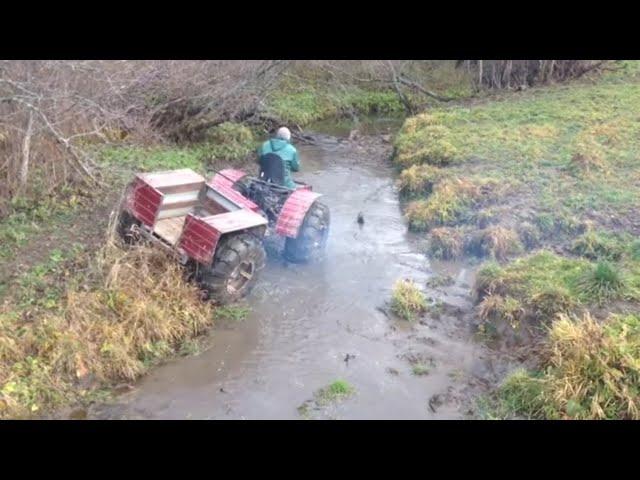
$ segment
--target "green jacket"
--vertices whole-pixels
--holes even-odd
[[[284,185],[295,190],[296,186],[291,176],[291,172],[298,172],[300,165],[297,150],[292,144],[285,140],[275,138],[265,141],[258,151],[258,158],[268,153],[275,153],[283,160],[284,166]]]

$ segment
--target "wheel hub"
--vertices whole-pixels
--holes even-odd
[[[234,294],[244,289],[249,282],[253,278],[255,271],[255,264],[251,261],[244,261],[235,268],[231,274],[227,283],[227,291],[232,294]]]

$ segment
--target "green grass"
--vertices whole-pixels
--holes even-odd
[[[428,236],[428,253],[434,258],[450,260],[457,259],[462,255],[464,246],[463,232],[459,228],[439,227],[431,230]]]
[[[469,216],[456,214],[462,208],[476,208],[473,204],[461,205],[462,198],[443,203],[438,196],[438,185],[452,178],[463,176],[471,180],[481,175],[501,182],[508,181],[514,189],[506,198],[511,201],[515,196],[535,214],[529,219],[535,223],[536,214],[548,214],[548,219],[540,218],[542,229],[555,230],[559,225],[568,231],[577,226],[588,212],[595,212],[595,222],[605,223],[611,215],[623,221],[639,217],[640,191],[637,153],[640,149],[640,124],[637,120],[637,112],[640,107],[640,83],[636,74],[612,81],[605,79],[597,83],[574,83],[566,85],[531,89],[525,92],[492,97],[476,105],[433,108],[426,113],[407,119],[395,141],[396,152],[394,160],[399,167],[406,169],[426,165],[443,167],[445,172],[434,185],[426,175],[424,180],[414,172],[406,170],[401,176],[407,188],[426,196],[433,191],[428,202],[444,212],[453,212],[445,219],[418,222],[417,227],[429,229],[444,222],[457,223],[469,221]],[[425,203],[421,217],[431,217]]]
[[[217,319],[225,320],[233,322],[239,322],[247,318],[248,314],[252,311],[248,306],[234,305],[228,305],[216,308],[215,313]]]
[[[587,260],[564,258],[548,251],[542,251],[537,253],[518,259],[503,267],[491,262],[483,266],[477,274],[476,290],[480,293],[502,293],[521,298],[531,297],[548,289],[565,289],[570,290],[572,294],[577,295],[575,288],[577,279],[588,270],[590,264]]]
[[[13,201],[12,212],[9,216],[0,221],[0,259],[13,257],[20,248],[28,244],[33,236],[53,228],[59,228],[67,221],[73,218],[74,214],[89,203],[92,197],[84,192],[74,192],[68,189],[64,189],[55,197],[31,200],[18,198]]]
[[[520,369],[508,376],[498,390],[493,408],[493,415],[502,418],[517,416],[534,419],[640,419],[640,315],[613,315],[605,323],[596,321],[587,314],[582,318],[562,316],[553,324],[549,335],[547,353],[540,371],[530,372]]]
[[[623,256],[630,243],[630,236],[622,234],[603,231],[588,231],[576,239],[571,246],[571,251],[576,254],[592,260],[604,259],[606,260],[617,261]]]
[[[427,375],[430,373],[430,369],[427,365],[421,364],[416,364],[412,366],[412,373],[417,376],[422,376]]]
[[[619,267],[608,262],[601,261],[583,274],[577,282],[577,288],[582,296],[601,304],[608,300],[619,298],[625,290],[626,284]]]
[[[257,151],[259,141],[256,135],[246,126],[227,122],[212,128],[208,133],[204,142],[185,146],[159,145],[147,148],[134,145],[121,145],[101,147],[98,152],[98,156],[102,165],[126,179],[130,176],[132,171],[169,170],[187,168],[200,172],[210,169],[242,165],[246,159]]]
[[[402,318],[409,321],[414,320],[416,316],[426,311],[427,307],[425,296],[413,282],[408,280],[401,280],[395,283],[392,294],[391,310]]]
[[[195,170],[201,170],[205,163],[206,154],[203,148],[192,148],[166,147],[158,146],[146,148],[138,146],[119,145],[107,147],[100,150],[101,161],[105,166],[123,170],[128,174],[133,171],[171,170],[172,169],[191,168]]]
[[[331,89],[310,84],[299,86],[288,86],[276,91],[268,100],[268,113],[283,123],[296,125],[302,127],[325,118],[342,116],[351,112],[362,116],[374,114],[399,114],[403,112],[403,107],[395,92],[388,90],[365,90],[355,87],[351,87],[345,90]]]
[[[460,254],[454,232],[464,232],[465,252],[481,251],[503,262],[525,250],[551,247],[556,253],[544,249],[501,265],[493,260],[478,271],[476,289],[482,335],[520,335],[522,325],[529,327],[520,339],[529,339],[532,332],[548,343],[540,372],[517,371],[500,386],[494,417],[557,418],[639,418],[637,401],[639,397],[637,313],[640,309],[640,241],[635,239],[640,215],[640,118],[640,62],[623,62],[624,69],[594,79],[488,96],[473,104],[438,106],[406,120],[394,143],[394,161],[400,172],[400,186],[406,201],[405,210],[410,229],[428,231],[434,254]],[[586,309],[601,317],[614,313],[607,321],[568,317]],[[481,179],[491,179],[491,186],[482,185]],[[467,188],[454,187],[461,179]]]
[[[355,394],[356,391],[354,387],[344,380],[335,380],[334,382],[314,392],[313,398],[306,401],[297,407],[297,411],[300,416],[305,419],[310,419],[315,411],[319,411],[328,406],[339,402]]]
[[[488,410],[492,418],[513,418],[523,417],[527,419],[557,419],[559,415],[557,411],[548,401],[546,384],[540,374],[530,373],[523,369],[517,369],[506,378],[497,391],[497,398],[489,403]]]
[[[593,262],[583,258],[568,258],[546,251],[540,251],[502,266],[492,262],[486,264],[478,271],[475,289],[480,300],[479,314],[482,319],[491,323],[508,321],[514,327],[524,318],[535,319],[538,324],[548,324],[560,313],[571,313],[581,306],[601,306],[616,299],[624,299],[634,302],[640,302],[640,263],[626,254],[618,263],[603,261]]]
[[[428,287],[432,288],[436,288],[450,286],[455,283],[455,279],[450,275],[437,275],[430,278],[426,283]]]
[[[74,261],[81,256],[83,250],[82,246],[75,244],[72,249],[64,251],[56,248],[50,252],[48,259],[33,266],[19,277],[15,283],[15,288],[11,291],[11,295],[19,309],[36,309],[55,310],[60,307],[60,300],[64,293],[67,281],[71,276],[75,282],[79,281],[79,276],[74,275]]]
[[[316,399],[319,404],[327,404],[342,400],[354,394],[356,389],[344,380],[336,380],[327,386],[319,390],[316,394]]]

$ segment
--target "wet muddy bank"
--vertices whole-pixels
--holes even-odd
[[[301,419],[298,408],[313,398],[316,392],[340,378],[354,388],[353,396],[308,411],[308,418],[360,419],[407,419],[464,418],[473,415],[474,399],[503,376],[507,365],[475,338],[472,288],[475,266],[463,263],[430,262],[421,249],[419,240],[407,232],[388,158],[392,148],[385,134],[372,136],[352,135],[352,139],[314,134],[300,149],[303,170],[296,176],[315,187],[331,210],[332,222],[326,261],[316,265],[292,265],[273,255],[253,292],[244,303],[251,311],[243,321],[218,323],[201,354],[173,360],[160,366],[113,402],[91,408],[88,418],[133,419]],[[411,277],[432,301],[430,310],[420,321],[410,323],[390,315],[387,303],[395,280]],[[444,274],[453,280],[444,286],[431,280]],[[355,221],[361,212],[365,222]]]

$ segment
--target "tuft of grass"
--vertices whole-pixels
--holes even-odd
[[[305,419],[310,419],[315,411],[321,410],[324,407],[341,401],[353,395],[356,391],[354,387],[344,380],[335,380],[334,382],[314,392],[313,398],[306,401],[297,407],[298,414]]]
[[[435,185],[432,193],[427,199],[410,202],[407,206],[405,214],[409,222],[409,227],[413,230],[420,231],[457,222],[463,219],[473,205],[478,204],[491,198],[491,189],[494,180],[488,179],[481,179],[473,180],[462,177],[456,177],[443,180]]]
[[[431,229],[428,239],[428,248],[429,252],[434,258],[449,259],[454,259],[458,258],[462,255],[464,243],[462,233],[459,229],[444,227]]]
[[[543,236],[548,236],[554,233],[556,229],[556,218],[553,214],[546,212],[542,212],[537,214],[534,218],[534,223],[537,227]]]
[[[412,373],[417,376],[424,376],[429,374],[430,373],[430,369],[427,365],[423,364],[416,364],[412,366]]]
[[[484,229],[491,225],[499,222],[502,216],[500,209],[489,207],[491,208],[484,208],[479,210],[474,214],[473,219],[479,229]]]
[[[495,325],[504,322],[516,328],[525,319],[532,321],[537,325],[550,323],[558,313],[569,313],[584,302],[589,303],[589,299],[584,297],[577,286],[577,282],[592,266],[587,260],[564,258],[547,251],[543,251],[518,259],[502,267],[493,262],[489,262],[482,267],[477,274],[475,288],[477,297],[480,301],[479,310],[482,319]]]
[[[207,156],[204,148],[195,147],[191,148],[184,148],[164,146],[144,147],[129,145],[106,146],[99,150],[99,156],[102,164],[119,172],[128,178],[131,170],[140,171],[167,170],[190,168],[198,171],[202,170]]]
[[[454,144],[456,140],[451,128],[443,123],[443,116],[433,115],[429,113],[422,113],[406,120],[394,143],[395,150],[394,161],[402,167],[409,167],[413,165],[427,164],[443,166],[449,165],[459,159],[460,152]]]
[[[527,222],[523,222],[518,225],[517,230],[520,241],[523,246],[526,250],[531,250],[541,245],[541,235],[539,230],[536,226],[531,223]]]
[[[583,297],[590,299],[596,303],[601,304],[608,300],[621,297],[625,289],[625,281],[621,272],[617,266],[611,263],[604,261],[599,261],[596,265],[586,271],[576,282],[576,286]]]
[[[483,299],[486,295],[494,293],[503,293],[505,290],[504,280],[505,274],[503,267],[493,260],[491,260],[484,263],[478,271],[476,275],[474,290],[479,300]]]
[[[215,313],[216,318],[223,320],[226,320],[234,322],[238,322],[246,319],[251,310],[249,307],[240,305],[228,305],[216,308]]]
[[[399,280],[395,285],[393,289],[391,307],[392,311],[405,320],[411,321],[418,315],[426,311],[427,307],[425,296],[415,284],[412,280]]]
[[[640,419],[640,317],[636,315],[613,315],[604,323],[596,321],[587,313],[581,318],[563,315],[554,323],[549,333],[547,353],[544,363],[544,372],[530,373],[520,370],[510,375],[498,391],[499,404],[503,412],[540,419]]]
[[[597,260],[602,259],[614,261],[619,261],[625,251],[626,245],[626,241],[619,235],[606,232],[590,230],[584,233],[573,242],[571,246],[571,251],[576,254],[592,260]]]
[[[518,369],[512,373],[507,377],[499,388],[497,394],[497,402],[490,408],[496,418],[510,418],[522,416],[528,419],[554,419],[558,417],[558,413],[553,406],[548,400],[549,395],[546,384],[543,379],[531,374],[523,369]]]
[[[477,256],[489,256],[495,259],[504,260],[509,256],[521,252],[522,248],[517,233],[510,229],[498,225],[488,227],[477,232],[470,238],[466,246],[466,250]]]
[[[509,296],[502,296],[498,294],[489,294],[483,299],[478,308],[478,315],[482,321],[487,322],[503,321],[508,323],[513,329],[517,329],[520,325],[520,323],[525,314],[525,310],[518,300]]]
[[[561,286],[551,286],[533,294],[528,302],[529,307],[532,313],[536,318],[545,319],[553,319],[559,314],[567,314],[575,310],[578,306],[579,302],[572,294],[568,288]]]
[[[319,404],[324,405],[345,399],[355,393],[355,388],[344,380],[336,380],[327,386],[319,390],[316,394],[316,399]]]
[[[444,174],[442,168],[426,164],[421,165],[414,165],[406,169],[402,170],[399,177],[398,184],[401,194],[408,196],[419,194],[423,194],[427,195],[431,193],[435,183],[441,179]]]
[[[486,294],[491,293],[510,294],[518,298],[530,297],[551,287],[564,287],[574,296],[578,295],[574,285],[578,278],[588,270],[591,264],[587,260],[565,258],[549,251],[543,250],[515,260],[505,266],[501,267],[494,262],[489,262],[479,270],[476,281],[476,291],[481,298]]]
[[[455,279],[449,275],[440,275],[430,278],[426,283],[428,287],[435,288],[452,285],[455,283]]]

